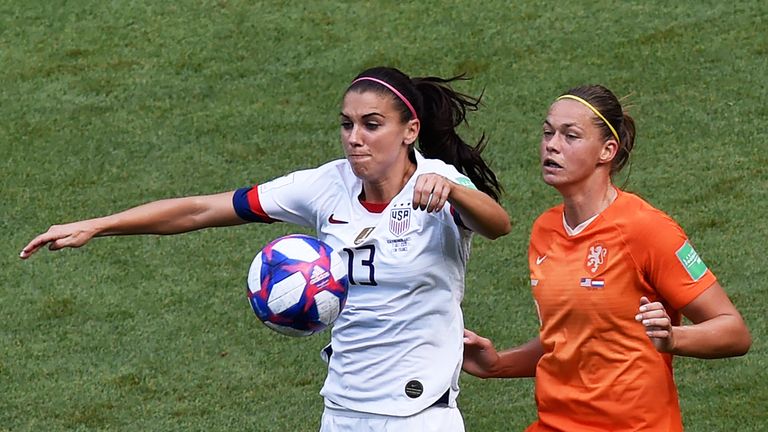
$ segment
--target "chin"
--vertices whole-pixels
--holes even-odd
[[[363,178],[364,176],[365,170],[364,170],[360,167],[356,165],[351,163],[350,166],[355,176],[359,178]]]
[[[350,162],[350,166],[355,176],[360,179],[364,180],[370,176],[370,171],[365,164],[361,164]]]
[[[561,184],[564,183],[563,180],[553,175],[544,173],[543,175],[542,173],[542,178],[545,184],[552,186],[556,186]]]

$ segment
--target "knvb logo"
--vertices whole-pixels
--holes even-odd
[[[407,207],[403,208],[393,208],[390,212],[389,229],[391,233],[398,237],[407,231],[410,226],[410,221],[411,209]]]
[[[590,247],[587,255],[586,266],[589,271],[593,273],[593,274],[597,272],[599,267],[604,264],[607,254],[607,250],[602,244],[596,244]]]

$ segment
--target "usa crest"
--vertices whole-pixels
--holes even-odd
[[[400,236],[408,230],[410,226],[410,221],[411,209],[407,207],[403,208],[393,208],[390,212],[389,229],[392,234],[398,237]]]

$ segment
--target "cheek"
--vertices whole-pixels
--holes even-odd
[[[594,169],[597,164],[599,160],[599,154],[587,148],[579,148],[577,149],[572,149],[570,153],[569,157],[577,169],[590,170]]]

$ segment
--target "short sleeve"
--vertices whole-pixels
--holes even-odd
[[[460,172],[455,167],[440,160],[419,158],[420,163],[423,164],[423,171],[418,174],[430,173],[430,172],[439,174],[454,183],[476,190],[478,189],[469,178]],[[466,225],[462,219],[461,214],[454,207],[450,206],[450,214],[455,225],[467,231],[472,231]]]
[[[687,305],[716,281],[715,277],[698,254],[680,226],[668,216],[658,211],[654,211],[650,216],[643,219],[633,241],[636,246],[634,255],[642,257],[641,262],[642,272],[649,283],[670,305],[679,310]]]
[[[477,188],[474,184],[469,177],[459,172],[456,168],[451,165],[447,165],[446,171],[443,175],[450,180],[455,183],[468,188],[472,189],[477,190]]]
[[[312,170],[298,171],[256,186],[239,189],[235,192],[233,199],[233,205],[237,214],[244,220],[255,222],[269,223],[279,221],[310,227],[314,227],[317,213],[312,204],[316,195],[315,181],[317,176],[317,169]]]

